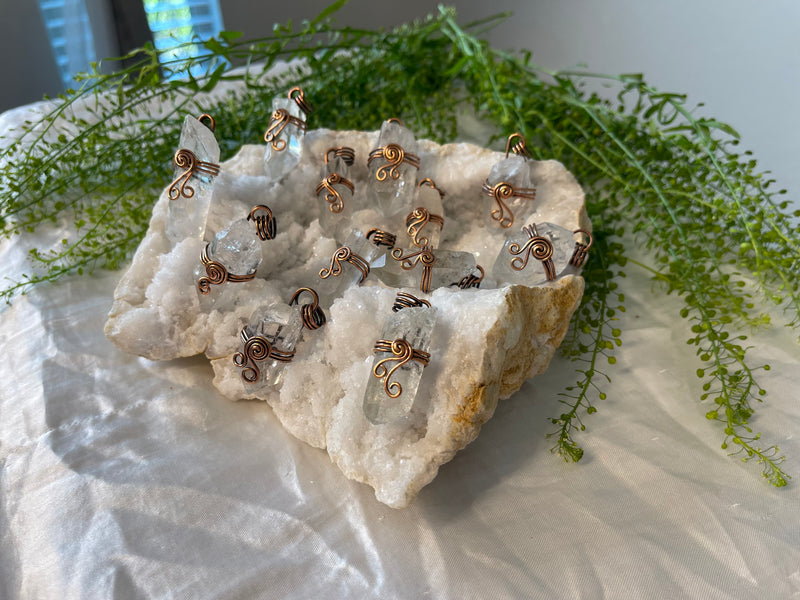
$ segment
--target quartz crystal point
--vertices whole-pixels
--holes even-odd
[[[535,193],[532,189],[530,178],[528,161],[522,156],[512,155],[500,161],[493,166],[487,179],[487,183],[489,187],[497,190],[493,198],[487,202],[487,216],[491,223],[499,222],[503,227],[511,228],[515,224],[522,224],[526,218],[535,212],[534,201],[531,197],[521,197],[514,192],[530,195]],[[505,184],[513,188],[513,192],[500,184]]]
[[[398,288],[412,287],[427,293],[437,288],[457,284],[464,278],[472,274],[476,269],[476,264],[475,256],[470,252],[422,249],[412,248],[401,255],[397,249],[387,254],[385,263],[376,263],[373,268],[378,278],[387,286]],[[426,269],[431,269],[429,274],[426,278]],[[432,264],[425,264],[430,262],[430,257],[434,258]]]
[[[342,257],[346,254],[343,249],[348,248],[350,253],[359,257],[368,265],[371,270],[375,263],[383,264],[385,254],[384,250],[373,243],[357,230],[351,230],[343,246],[336,251],[329,264],[324,265],[316,270],[317,282],[313,286],[320,298],[320,306],[327,309],[332,305],[336,298],[340,297],[349,286],[357,284],[366,277],[362,270]]]
[[[407,215],[405,223],[407,233],[409,237],[405,240],[411,245],[419,247],[428,246],[434,249],[438,248],[441,234],[444,225],[438,221],[439,217],[444,218],[444,210],[442,200],[442,193],[429,178],[420,182],[414,209]]]
[[[305,130],[289,121],[271,143],[267,142],[264,158],[264,172],[269,179],[277,181],[287,174],[298,164],[302,155]],[[273,98],[273,114],[283,109],[291,116],[305,122],[306,116],[298,104],[293,99],[283,96]]]
[[[424,367],[424,363],[411,359],[403,362],[401,357],[391,352],[376,352],[363,400],[363,410],[366,417],[372,424],[383,424],[398,420],[410,412],[414,403]],[[413,350],[429,353],[436,316],[436,307],[422,307],[404,308],[392,314],[384,321],[381,337],[385,341],[405,340]]]
[[[340,240],[345,229],[349,229],[349,225],[354,209],[353,200],[354,190],[349,176],[350,168],[346,159],[341,155],[331,156],[322,170],[321,181],[316,189],[320,212],[320,224],[323,230],[331,237]]]
[[[382,123],[377,146],[370,154],[368,184],[367,190],[368,202],[374,203],[378,210],[386,217],[391,217],[401,213],[405,216],[411,209],[416,190],[416,185],[419,162],[417,146],[414,135],[411,131],[395,120],[387,120]],[[382,155],[376,156],[379,151]]]
[[[245,219],[238,219],[227,228],[218,232],[209,244],[206,251],[208,259],[223,266],[228,275],[241,276],[253,276],[262,260],[262,247],[261,242],[256,233],[254,225]],[[223,282],[218,285],[214,284],[210,285],[208,294],[200,294],[201,309],[208,310],[215,304],[220,294],[219,288],[225,288],[232,285],[242,285],[239,283]],[[200,262],[195,270],[195,281],[199,282],[202,278],[210,278],[206,266]]]
[[[202,170],[197,170],[186,182],[183,187],[184,193],[169,202],[165,233],[173,245],[187,238],[202,238],[204,234],[213,190],[213,176]],[[218,165],[221,152],[212,130],[193,116],[189,115],[184,120],[179,143],[179,150],[184,149],[193,153],[197,160]],[[173,172],[173,182],[177,181],[186,171],[185,167],[175,166]],[[175,189],[180,189],[180,183]]]
[[[234,357],[234,364],[241,369],[241,377],[245,393],[252,394],[281,387],[285,369],[293,354],[296,345],[301,336],[303,325],[300,310],[297,306],[289,306],[281,301],[257,308],[252,314],[243,331],[241,346],[238,353]]]
[[[523,228],[506,240],[493,266],[492,274],[499,284],[519,284],[527,286],[539,285],[562,274],[569,264],[575,245],[573,232],[554,224],[545,222]],[[548,268],[552,275],[548,277]],[[552,266],[546,265],[549,260]],[[533,239],[529,233],[534,233]]]

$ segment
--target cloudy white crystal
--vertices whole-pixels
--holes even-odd
[[[291,171],[300,161],[303,151],[303,142],[305,131],[289,121],[277,138],[287,144],[280,150],[275,149],[272,144],[266,144],[264,159],[264,172],[269,180],[279,180]],[[292,99],[281,95],[273,99],[272,107],[273,113],[281,109],[285,110],[292,116],[305,122],[306,116],[298,104]]]
[[[497,281],[502,284],[517,284],[531,286],[544,283],[548,280],[546,272],[541,262],[531,255],[523,269],[519,270],[512,267],[512,260],[518,267],[525,262],[526,251],[514,255],[511,251],[514,244],[519,250],[523,250],[530,237],[523,229],[516,234],[507,240],[499,253],[492,269],[492,274]],[[556,276],[562,274],[569,264],[575,245],[573,232],[551,223],[540,223],[535,225],[535,234],[549,241],[553,247],[552,260]]]
[[[387,175],[382,181],[377,178],[379,169],[389,163],[385,158],[376,158],[370,164],[367,189],[367,198],[384,216],[389,217],[400,214],[404,215],[412,208],[411,204],[415,195],[418,169],[407,162],[403,163],[396,167],[400,177],[396,178]],[[378,140],[378,148],[384,148],[391,144],[399,145],[405,153],[418,155],[417,146],[414,135],[410,130],[395,121],[386,120],[382,124]]]

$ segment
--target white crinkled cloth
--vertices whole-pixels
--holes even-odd
[[[729,599],[800,598],[800,404],[797,400],[800,366],[796,332],[780,329],[753,337],[752,361],[769,361],[773,370],[758,377],[771,392],[753,424],[790,457],[786,467],[797,481],[778,491],[760,479],[757,467],[725,456],[718,425],[704,419],[692,351],[684,342],[689,335],[675,300],[651,293],[651,283],[631,266],[624,284],[628,310],[620,322],[624,339],[607,399],[586,422],[588,431],[579,438],[587,453],[580,465],[566,464],[550,452],[548,417],[561,412],[556,395],[573,380],[573,365],[557,357],[547,372],[500,405],[479,438],[446,466],[409,509],[395,511],[375,501],[371,488],[346,480],[325,455],[288,435],[264,403],[226,401],[212,390],[212,369],[204,358],[155,363],[119,352],[102,332],[119,272],[74,279],[37,289],[0,310],[0,337],[4,348],[0,377],[0,598],[73,599],[117,598],[476,599],[498,598]],[[28,240],[0,243],[1,276],[19,277]],[[63,237],[61,230],[43,231],[33,243],[46,244]],[[26,115],[19,111],[0,117],[2,132]]]

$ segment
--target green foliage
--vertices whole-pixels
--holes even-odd
[[[783,306],[789,325],[800,325],[800,231],[781,196],[748,153],[737,153],[738,134],[726,124],[694,115],[682,95],[658,92],[637,75],[608,76],[582,72],[548,72],[531,63],[529,54],[513,55],[493,49],[476,36],[502,16],[460,28],[451,9],[389,32],[334,28],[326,18],[344,3],[340,1],[298,29],[277,25],[270,37],[244,42],[232,31],[204,43],[198,57],[160,65],[157,51],[150,46],[128,55],[135,65],[109,75],[98,65],[78,79],[83,87],[56,100],[42,117],[5,137],[1,158],[5,174],[0,187],[0,233],[6,237],[23,235],[45,224],[71,218],[76,233],[55,248],[32,250],[33,273],[0,291],[6,300],[32,286],[71,273],[89,273],[98,268],[118,268],[129,259],[145,231],[155,197],[168,180],[171,157],[184,113],[211,112],[215,117],[224,160],[243,143],[260,143],[269,115],[271,98],[297,83],[315,106],[308,126],[341,129],[375,129],[386,116],[399,116],[422,136],[448,142],[457,135],[456,113],[467,108],[496,126],[499,138],[520,130],[535,159],[556,158],[567,165],[587,191],[587,207],[595,228],[595,245],[585,270],[587,289],[562,348],[577,363],[578,380],[560,397],[566,411],[552,419],[554,450],[567,460],[579,460],[584,452],[572,436],[583,429],[582,414],[596,412],[596,401],[606,397],[607,365],[613,365],[622,334],[614,322],[625,301],[619,288],[627,261],[648,270],[666,293],[680,295],[698,358],[703,400],[715,403],[705,416],[721,422],[725,441],[747,460],[755,459],[773,485],[785,486],[788,476],[779,468],[783,459],[774,445],[762,449],[748,423],[764,391],[755,378],[760,367],[749,365],[743,330],[770,324],[759,308],[762,301]],[[650,254],[651,266],[628,258],[619,239],[628,231]],[[615,102],[584,90],[590,81],[614,86]],[[302,59],[276,78],[266,74],[280,59]],[[238,91],[209,98],[205,93],[228,82],[239,82]],[[195,72],[202,67],[206,76],[166,81],[171,72]],[[224,71],[225,63],[246,64],[248,69]]]

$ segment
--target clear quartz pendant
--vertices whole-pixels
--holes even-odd
[[[383,121],[378,140],[378,146],[371,152],[368,160],[369,170],[367,189],[368,200],[386,217],[391,217],[401,213],[405,215],[411,210],[416,190],[416,185],[419,162],[418,152],[414,134],[395,119]]]
[[[185,155],[178,165],[174,163],[173,180],[169,191],[171,200],[168,205],[168,213],[165,229],[166,234],[173,245],[187,238],[203,239],[213,190],[213,168],[203,167],[203,163],[218,168],[220,152],[213,130],[189,114],[184,121],[181,133],[178,152],[187,151],[192,155]],[[194,164],[191,176],[186,175],[190,162]]]
[[[346,234],[345,229],[349,229],[349,225],[354,209],[353,197],[354,193],[354,188],[350,178],[350,167],[352,160],[343,155],[334,153],[331,148],[326,155],[326,163],[322,170],[321,179],[316,191],[320,212],[320,225],[329,237],[341,240],[342,234]]]
[[[494,264],[492,274],[499,284],[519,284],[529,286],[538,285],[554,279],[563,273],[567,267],[573,254],[575,245],[573,232],[554,224],[545,222],[525,227],[513,236],[507,239]]]
[[[436,308],[428,306],[404,308],[390,315],[384,322],[380,341],[390,351],[376,351],[363,402],[363,410],[366,417],[372,424],[383,424],[398,420],[409,414],[413,406],[425,366],[428,360],[433,330],[436,318]],[[416,360],[414,356],[421,357],[422,361]]]
[[[264,158],[264,171],[269,180],[278,180],[290,172],[299,162],[302,156],[306,115],[294,99],[283,96],[274,97],[272,105],[273,115],[265,139],[267,143]],[[282,123],[275,115],[288,113],[288,122]],[[296,119],[304,123],[303,128],[291,119]]]
[[[356,285],[363,281],[371,271],[376,262],[380,264],[384,258],[384,250],[376,245],[357,230],[351,230],[345,241],[344,245],[335,252],[329,263],[317,271],[317,283],[313,286],[320,298],[319,305],[328,310],[337,298],[341,297],[346,289],[352,285]]]
[[[254,225],[245,219],[238,219],[227,228],[217,233],[206,249],[206,256],[211,265],[199,263],[195,270],[195,278],[200,295],[201,308],[208,311],[219,300],[222,290],[232,285],[237,285],[236,280],[243,281],[253,278],[262,260],[262,244],[256,233]],[[204,288],[208,293],[203,293]],[[220,266],[224,272],[220,272]]]
[[[474,254],[467,252],[413,248],[405,251],[397,249],[386,255],[385,263],[372,266],[376,275],[385,285],[397,288],[415,288],[427,293],[435,289],[456,284],[473,273],[477,265]]]
[[[513,155],[505,158],[493,166],[487,179],[484,191],[493,199],[487,203],[487,217],[489,221],[498,223],[505,228],[511,228],[515,224],[523,224],[526,218],[535,212],[535,206],[534,202],[535,192],[531,184],[529,163],[523,156]]]
[[[255,309],[241,335],[242,340],[239,351],[234,357],[234,364],[241,369],[241,377],[245,393],[250,394],[277,389],[281,386],[286,366],[293,358],[296,345],[302,334],[303,326],[300,309],[296,306],[290,306],[282,302],[277,302]]]
[[[408,236],[406,240],[410,246],[422,247],[428,246],[434,249],[438,248],[441,235],[445,223],[444,216],[444,209],[442,201],[443,192],[437,188],[431,179],[423,179],[419,185],[416,199],[414,203],[415,207],[406,217],[405,223]]]

